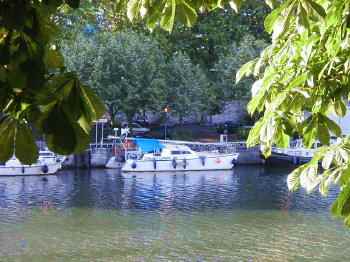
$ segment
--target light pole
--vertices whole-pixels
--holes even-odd
[[[168,115],[169,109],[167,105],[164,109],[165,114],[165,118],[164,133],[164,138],[166,141],[167,137],[167,125]]]

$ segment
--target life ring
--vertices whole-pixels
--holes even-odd
[[[187,160],[185,159],[183,159],[183,168],[186,169],[187,165]]]
[[[206,162],[206,157],[204,156],[200,156],[200,158],[202,166],[205,166]]]
[[[156,159],[153,159],[153,166],[155,170],[157,167],[157,163]]]
[[[137,166],[136,162],[134,161],[131,165],[131,166],[134,170]]]
[[[220,158],[218,156],[215,161],[218,165],[219,164],[222,162]]]
[[[173,158],[172,161],[172,165],[175,170],[177,166],[177,163],[176,158]]]
[[[41,168],[42,172],[46,174],[47,172],[48,174],[49,169],[47,165],[43,165]]]

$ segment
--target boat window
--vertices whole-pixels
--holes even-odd
[[[52,156],[53,154],[49,152],[45,153],[47,152],[41,153],[43,152],[40,152],[40,156]]]
[[[191,154],[191,152],[189,151],[183,151],[178,150],[174,151],[171,151],[171,154],[174,155],[180,155],[187,154]]]
[[[171,154],[174,155],[178,155],[182,154],[182,151],[171,151]]]

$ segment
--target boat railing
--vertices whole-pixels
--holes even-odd
[[[247,148],[245,141],[225,142],[195,142],[191,141],[171,140],[159,140],[159,142],[163,144],[178,145],[184,145],[190,147],[193,151],[200,152],[208,152],[217,151],[221,153],[230,153],[239,152],[256,151],[256,148]],[[114,146],[117,144],[113,143],[105,143],[101,144],[97,143],[98,144],[90,144],[90,150],[93,152],[100,150],[103,148],[107,150],[112,151]],[[128,140],[134,140],[134,138],[128,138]]]
[[[224,153],[240,152],[249,150],[249,148],[247,148],[246,143],[242,141],[232,142],[226,142],[222,143],[218,142],[213,142],[209,143],[203,142],[179,141],[175,140],[162,140],[159,142],[166,144],[180,145],[184,145],[189,147],[194,151],[200,152],[211,151],[218,151]],[[254,150],[256,149],[251,149]]]

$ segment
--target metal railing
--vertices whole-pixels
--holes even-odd
[[[164,144],[179,145],[183,145],[187,146],[193,150],[199,152],[212,151],[225,152],[229,153],[234,152],[239,152],[254,151],[259,150],[255,147],[251,148],[247,148],[245,141],[229,142],[222,142],[224,143],[216,142],[194,142],[190,141],[170,140],[159,140],[159,142]],[[91,152],[95,152],[101,150],[112,151],[114,145],[119,145],[114,143],[102,143],[104,144],[96,143],[98,144],[92,143],[89,148]],[[128,140],[135,140],[132,138],[128,138]]]

